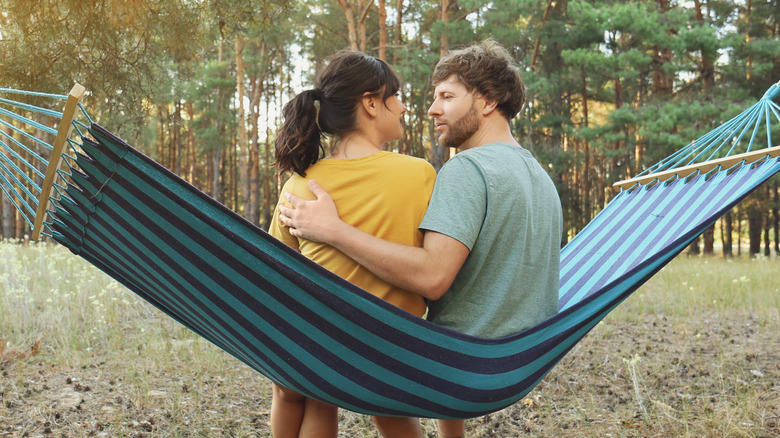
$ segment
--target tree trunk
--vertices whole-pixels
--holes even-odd
[[[351,50],[357,51],[359,46],[358,43],[357,30],[352,2],[345,0],[337,0],[344,13],[347,22],[348,32],[348,40]]]
[[[732,213],[730,211],[726,213],[721,222],[722,226],[722,230],[723,254],[724,258],[733,258],[733,253],[732,242],[733,224]]]
[[[378,57],[382,60],[387,61],[387,48],[388,40],[386,20],[387,14],[385,0],[378,0],[379,31],[379,53]]]
[[[772,209],[771,207],[772,214],[772,218],[774,234],[774,251],[775,255],[780,255],[780,214],[778,200],[778,184],[775,182],[769,182],[768,184],[772,185]]]
[[[590,192],[591,188],[590,181],[590,145],[586,138],[583,143],[583,160],[581,184],[582,184],[583,216],[583,223],[589,222],[592,215],[592,208]],[[587,79],[585,69],[581,67],[582,89],[583,123],[585,128],[589,128],[589,113],[588,102]]]
[[[450,8],[454,0],[441,0],[441,6],[440,19],[442,24],[440,39],[440,57],[445,56],[449,50],[449,43],[448,28]],[[449,148],[439,144],[438,139],[435,134],[435,130],[432,129],[429,131],[433,147],[433,157],[432,164],[437,171],[441,168],[446,161],[450,158],[450,152]]]
[[[563,48],[562,43],[549,43],[545,48],[542,59],[544,62],[541,74],[550,78],[551,82],[565,82],[559,66],[565,65],[562,54]],[[569,109],[565,107],[564,99],[565,101],[564,91],[559,87],[553,87],[549,93],[550,116],[556,117],[560,120],[566,120],[570,119]],[[549,128],[549,142],[551,150],[561,150],[563,142],[563,123],[559,121]],[[555,1],[550,11],[549,21],[554,22],[564,20],[568,9],[568,2],[564,0]],[[554,34],[547,37],[555,39]]]
[[[250,120],[251,132],[250,136],[249,191],[249,212],[245,212],[246,218],[256,225],[259,220],[260,197],[259,178],[259,130],[260,102],[263,92],[263,79],[258,77],[252,80],[253,87],[250,105]]]
[[[246,118],[244,104],[244,96],[245,92],[244,81],[243,42],[241,34],[239,32],[235,38],[236,85],[237,89],[236,95],[237,99],[237,143],[236,147],[238,156],[239,190],[240,201],[236,207],[246,217],[250,211],[250,188],[249,173],[250,169],[248,144],[247,143]]]
[[[208,169],[207,176],[212,198],[219,200],[219,155],[217,149],[213,148],[208,151],[207,156],[207,163]]]
[[[194,121],[194,105],[190,102],[185,102],[185,109],[188,118],[186,152],[187,156],[186,171],[187,179],[194,185],[198,186],[199,181],[195,174],[196,155],[195,150],[195,139],[193,127]]]
[[[182,161],[180,152],[181,146],[181,114],[182,108],[181,101],[177,99],[174,104],[173,123],[173,128],[171,142],[171,153],[172,157],[171,162],[173,172],[179,175],[181,172]]]
[[[441,0],[441,9],[440,18],[442,25],[441,30],[442,28],[440,39],[440,57],[443,57],[449,50],[449,38],[448,31],[449,17],[450,7],[452,6],[453,0]]]
[[[687,254],[690,255],[696,256],[701,254],[700,245],[700,236],[697,236],[689,245]]]
[[[392,60],[392,64],[397,66],[399,64],[399,60],[397,54],[397,48],[401,47],[403,40],[403,31],[402,26],[403,10],[404,0],[396,0],[396,21],[394,24],[395,29],[394,32],[394,43],[395,49],[393,52]]]
[[[164,166],[170,170],[170,165],[166,162],[165,145],[165,131],[167,126],[167,122],[165,114],[166,110],[164,105],[157,105],[159,116],[159,142],[157,150],[157,154],[159,162]]]
[[[771,208],[769,209],[762,209],[764,214],[762,214],[764,226],[763,225],[764,243],[764,255],[768,257],[771,255],[771,240],[770,231],[772,224]],[[770,184],[766,183],[762,189],[762,190],[766,190],[766,201],[770,204],[772,203],[771,190]]]
[[[268,96],[266,99],[265,113],[266,119],[266,138],[264,152],[265,165],[264,178],[264,187],[263,206],[261,218],[265,229],[270,225],[270,220],[274,210],[276,202],[271,201],[276,199],[274,195],[272,198],[272,179],[275,179],[276,168],[271,168],[271,138],[272,138],[270,113],[270,103],[274,96]]]
[[[3,238],[16,238],[15,225],[16,210],[11,200],[4,192],[0,191],[0,197],[1,203],[0,207],[2,210],[2,226],[0,230]]]
[[[737,256],[741,256],[742,238],[742,217],[741,210],[737,216]]]
[[[707,93],[714,89],[714,77],[715,72],[713,55],[702,50],[701,57],[701,69],[702,75],[703,91]],[[694,0],[694,5],[695,7],[697,20],[705,24],[706,24],[705,15],[702,9],[702,5],[700,0]]]
[[[703,254],[710,256],[714,255],[714,238],[715,224],[709,227],[704,231],[703,236]]]
[[[14,212],[15,220],[14,219],[15,230],[14,235],[20,239],[24,238],[25,234],[26,223],[20,212],[14,208]]]
[[[539,51],[541,39],[541,30],[539,35],[538,35],[535,41],[534,47],[530,64],[530,69],[535,71],[535,65],[538,58]],[[547,5],[543,14],[540,27],[544,25],[547,20],[548,15],[553,5],[553,0],[548,0]]]
[[[745,70],[746,74],[746,78],[748,82],[751,82],[752,78],[753,65],[752,64],[752,58],[749,54],[746,59],[746,66]],[[745,21],[748,21],[751,15],[752,11],[752,0],[746,0],[745,14],[744,17]],[[749,26],[745,36],[745,45],[750,46],[751,41],[750,28]]]
[[[763,219],[762,212],[757,208],[751,208],[747,212],[749,244],[749,253],[751,256],[760,254]]]
[[[359,0],[358,5],[359,15],[358,30],[359,28],[358,39],[358,44],[360,52],[366,52],[367,46],[367,32],[366,21],[368,13],[373,5],[373,0],[368,0],[368,2],[364,4],[362,2],[366,0]]]
[[[770,225],[771,218],[765,215],[764,220],[764,228],[763,232],[764,242],[764,255],[768,258],[771,254],[771,246]]]
[[[652,88],[653,96],[663,98],[670,96],[673,92],[673,83],[674,77],[665,71],[665,67],[672,62],[673,54],[671,48],[654,46],[654,65],[652,76]],[[663,14],[667,13],[670,9],[670,0],[658,0],[658,9]]]

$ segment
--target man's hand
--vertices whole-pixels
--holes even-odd
[[[309,180],[308,185],[316,200],[308,201],[300,198],[288,192],[284,193],[292,208],[283,205],[279,206],[279,218],[283,224],[289,227],[290,233],[294,236],[317,242],[332,243],[332,237],[338,228],[346,224],[339,218],[337,209],[330,195],[314,180]]]

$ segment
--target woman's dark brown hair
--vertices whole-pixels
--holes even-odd
[[[356,114],[358,101],[367,93],[374,95],[382,95],[383,101],[398,92],[400,85],[399,78],[389,65],[383,61],[359,52],[340,52],[335,55],[317,80],[314,89],[301,92],[285,105],[283,109],[284,122],[277,132],[275,143],[275,164],[281,172],[292,170],[304,177],[306,169],[318,161],[324,154],[322,139],[323,134],[339,137],[356,129]],[[314,102],[319,101],[319,110]]]

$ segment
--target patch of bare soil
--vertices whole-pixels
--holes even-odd
[[[527,397],[508,409],[467,422],[469,437],[651,437],[684,436],[709,437],[780,437],[780,348],[777,321],[760,321],[744,315],[702,315],[683,324],[657,314],[638,323],[608,321],[597,326]],[[269,436],[270,382],[238,361],[217,374],[204,367],[184,361],[173,367],[155,368],[155,359],[141,351],[116,358],[93,357],[89,364],[75,367],[57,362],[55,353],[47,349],[45,338],[37,354],[9,356],[0,363],[0,437],[182,437],[221,436],[238,437]],[[378,437],[368,417],[348,412],[341,412],[340,435],[344,437]],[[433,420],[422,421],[428,436],[436,436]]]

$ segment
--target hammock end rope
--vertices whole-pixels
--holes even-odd
[[[61,163],[64,150],[68,138],[73,128],[73,120],[80,101],[83,97],[86,91],[85,87],[77,83],[75,83],[68,96],[62,118],[57,131],[57,135],[55,139],[40,196],[38,203],[32,235],[32,240],[39,241],[49,203],[50,196],[53,189],[58,169]]]

